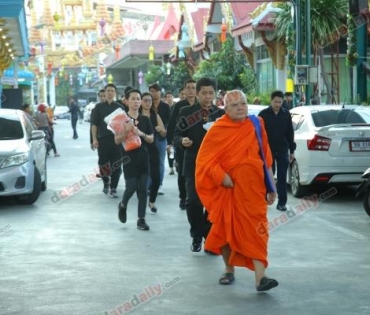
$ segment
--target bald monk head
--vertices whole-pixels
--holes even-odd
[[[246,95],[241,91],[239,90],[233,90],[225,94],[224,101],[226,114],[230,117],[231,120],[236,121],[243,121],[245,120],[248,113],[248,108]]]

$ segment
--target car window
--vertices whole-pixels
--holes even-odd
[[[358,114],[362,116],[361,117],[366,123],[370,123],[370,107],[369,109],[363,110],[356,110],[356,114],[357,112]]]
[[[300,114],[292,114],[292,118],[293,128],[294,130],[298,130],[300,128],[304,121],[304,116]]]
[[[21,122],[17,119],[13,119],[4,117],[0,117],[0,140],[11,140],[22,139],[24,136],[23,129],[21,125]]]
[[[367,121],[359,113],[349,109],[340,109],[336,110],[334,109],[332,110],[326,110],[322,111],[312,112],[312,116],[314,123],[316,127],[320,127],[337,124],[343,124],[360,123],[364,123]]]
[[[25,127],[28,139],[30,139],[32,135],[32,131],[36,129],[32,121],[27,115],[22,113],[22,117],[24,126]]]

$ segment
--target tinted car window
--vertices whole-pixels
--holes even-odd
[[[366,115],[362,115],[358,112],[348,109],[344,109],[340,110],[330,110],[315,112],[312,113],[313,120],[316,127],[320,127],[337,124],[341,124],[362,123],[366,123],[365,116]]]
[[[16,119],[7,118],[3,117],[0,117],[0,140],[9,140],[22,139],[24,136],[22,127],[20,121]]]

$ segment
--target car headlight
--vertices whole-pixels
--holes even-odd
[[[23,154],[19,154],[8,157],[1,163],[0,168],[4,168],[14,166],[21,165],[27,162],[28,160],[28,153],[21,153]]]

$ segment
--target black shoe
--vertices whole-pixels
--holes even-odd
[[[193,238],[193,240],[192,244],[190,248],[192,252],[200,252],[202,248],[201,242],[202,244],[202,239],[200,238]]]
[[[150,208],[151,212],[156,213],[157,213],[158,210],[157,209],[155,206],[150,206],[150,204],[148,204],[149,208]]]
[[[96,174],[96,178],[102,178],[100,174]]]
[[[284,205],[282,205],[278,204],[276,209],[282,211],[286,211],[287,209],[288,208]]]
[[[271,279],[267,277],[263,277],[260,281],[260,284],[256,287],[257,291],[267,291],[273,288],[278,286],[278,281],[274,279]]]
[[[107,182],[105,183],[104,184],[102,192],[105,194],[108,194],[110,188],[110,184],[111,183]]]
[[[179,206],[181,210],[186,210],[185,200],[180,200]]]
[[[119,219],[122,223],[126,223],[127,219],[127,208],[124,207],[121,202],[120,202],[118,206],[119,213],[118,214]]]
[[[137,228],[141,230],[149,230],[149,226],[146,224],[145,219],[138,219],[137,224]]]
[[[169,175],[174,175],[174,173],[175,175],[174,170],[171,170],[169,173]]]

